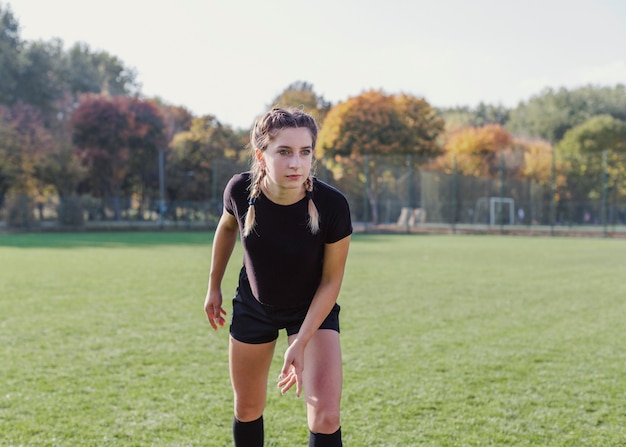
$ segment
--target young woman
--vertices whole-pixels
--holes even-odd
[[[233,435],[236,447],[262,447],[264,440],[263,416],[266,400],[268,374],[279,330],[286,329],[289,344],[277,385],[283,394],[295,385],[296,396],[304,392],[310,433],[309,446],[342,447],[340,424],[340,402],[342,387],[342,365],[339,336],[339,306],[336,302],[342,282],[352,228],[348,203],[340,192],[312,176],[317,129],[314,119],[303,111],[274,108],[257,121],[251,133],[250,145],[253,153],[251,171],[235,175],[224,190],[224,210],[215,232],[208,289],[204,305],[208,320],[213,329],[224,325],[226,313],[222,306],[221,282],[238,236],[242,242],[244,257],[231,317],[229,356],[230,374],[234,395]]]

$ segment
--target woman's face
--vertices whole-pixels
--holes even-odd
[[[273,192],[280,194],[286,193],[290,190],[303,191],[302,186],[310,174],[313,158],[312,136],[308,128],[286,128],[279,131],[269,144],[266,150],[259,154],[261,165],[265,167],[267,181],[266,186]]]

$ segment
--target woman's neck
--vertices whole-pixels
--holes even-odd
[[[303,184],[301,188],[288,189],[286,188],[280,188],[279,186],[270,184],[270,182],[265,177],[261,183],[261,190],[268,199],[277,204],[282,205],[290,205],[299,201],[305,197],[305,189]]]

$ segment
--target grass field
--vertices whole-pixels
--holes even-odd
[[[344,287],[340,296],[345,374],[342,423],[346,447],[449,446],[626,446],[626,240],[472,236],[356,235],[353,240]],[[211,332],[202,310],[210,257],[211,234],[203,233],[0,234],[0,446],[231,446],[231,392],[227,369],[227,330]],[[306,446],[307,433],[303,401],[292,394],[281,396],[271,381],[266,419],[266,446]],[[232,295],[242,253],[238,247],[224,282],[224,295]],[[282,335],[270,376],[277,377],[286,338]]]

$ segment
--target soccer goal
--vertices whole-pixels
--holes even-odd
[[[514,211],[515,207],[513,198],[495,197],[480,197],[476,203],[474,218],[474,223],[487,223],[490,225],[505,224],[510,225],[514,224]]]

